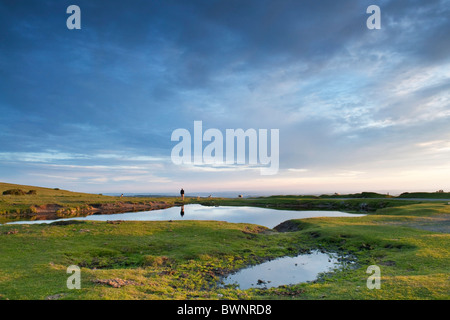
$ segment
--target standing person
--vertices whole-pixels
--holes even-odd
[[[184,191],[183,187],[180,191],[181,199],[183,202],[184,200]]]

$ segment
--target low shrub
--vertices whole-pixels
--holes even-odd
[[[3,195],[36,195],[37,193],[37,191],[35,190],[30,190],[27,192],[23,191],[25,190],[17,189],[10,189],[3,192]]]
[[[20,189],[10,189],[5,191],[4,190],[3,195],[25,195],[26,193],[26,192]]]

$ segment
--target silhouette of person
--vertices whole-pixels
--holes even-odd
[[[185,193],[183,188],[180,190],[181,200],[184,201],[184,193]]]
[[[184,215],[184,204],[181,208],[180,214],[182,218]]]

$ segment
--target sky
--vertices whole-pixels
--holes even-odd
[[[0,181],[94,193],[177,193],[182,186],[188,194],[229,191],[266,194],[312,194],[372,191],[395,194],[405,191],[450,191],[450,0],[317,0],[159,0],[155,1],[45,0],[0,0]],[[279,168],[275,175],[261,175],[261,164],[174,164],[170,154],[178,142],[170,139],[175,129],[182,128],[194,134],[194,121],[202,121],[203,129],[216,129],[225,135],[227,129],[279,129]],[[367,29],[366,22],[371,15],[365,12],[370,5],[379,5],[382,29]],[[67,29],[67,6],[79,5],[81,29]]]

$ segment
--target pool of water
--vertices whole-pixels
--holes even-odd
[[[323,272],[329,272],[341,266],[335,254],[323,253],[319,251],[314,251],[309,254],[303,254],[293,257],[283,257],[243,269],[235,273],[230,275],[223,279],[223,285],[233,285],[238,287],[243,290],[251,288],[264,288],[277,287],[283,285],[288,285],[311,281],[317,279],[318,275]]]
[[[248,207],[222,206],[218,207],[204,206],[197,204],[192,204],[179,207],[173,207],[165,209],[148,211],[111,214],[90,215],[85,217],[77,217],[53,220],[42,220],[20,221],[11,222],[7,224],[21,224],[50,223],[55,221],[74,220],[105,221],[123,220],[124,221],[157,221],[180,220],[207,220],[224,221],[234,223],[248,223],[260,225],[270,228],[273,228],[284,221],[292,219],[301,219],[315,217],[351,217],[364,216],[364,214],[353,214],[336,211],[308,211],[280,210],[256,207]]]

